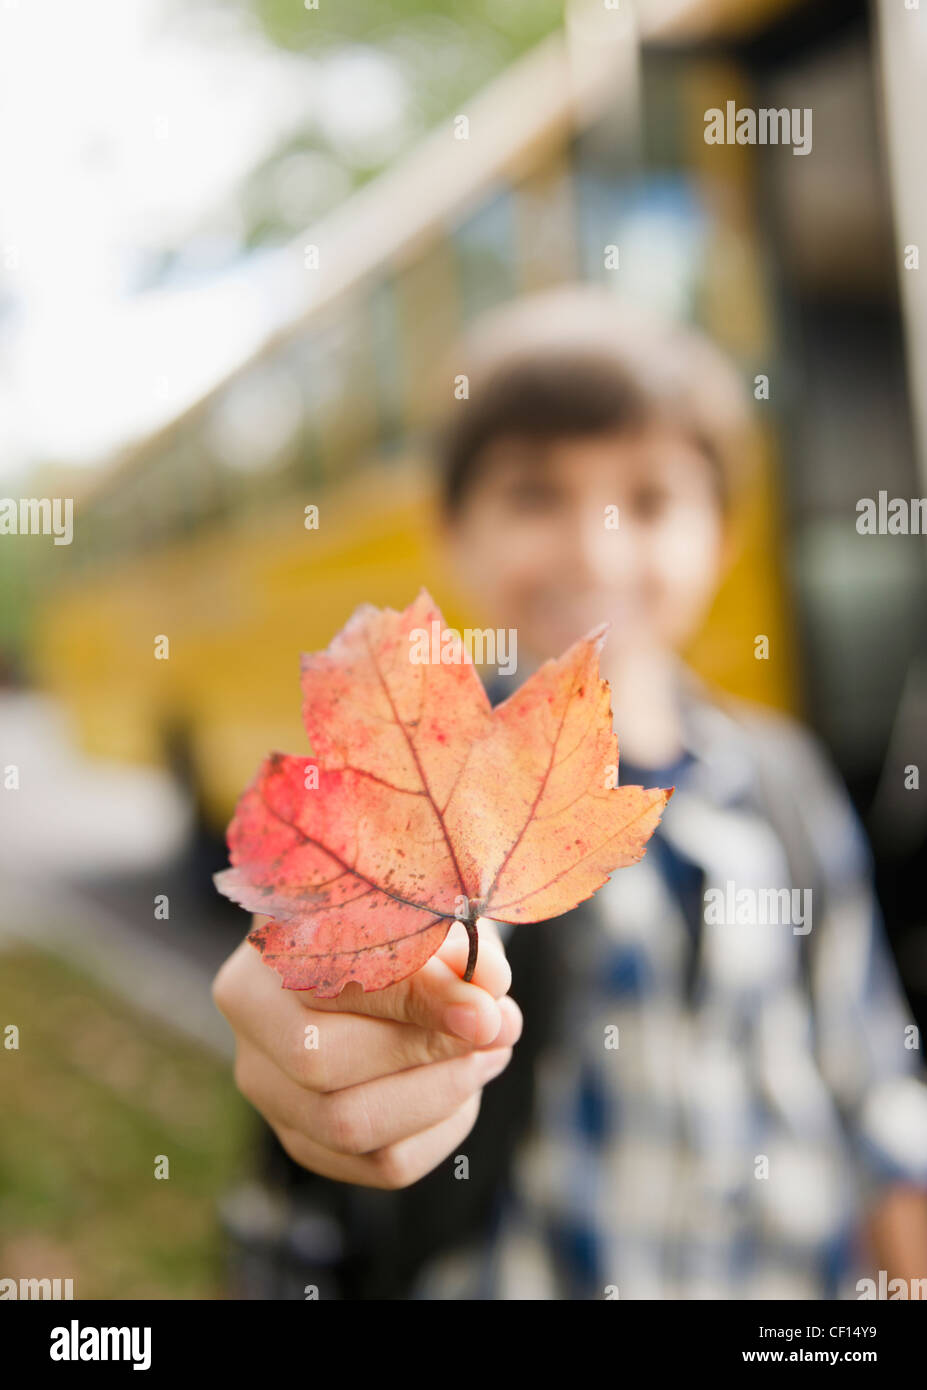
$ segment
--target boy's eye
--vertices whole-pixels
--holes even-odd
[[[644,521],[656,518],[666,509],[669,499],[669,495],[665,488],[657,486],[649,486],[636,492],[633,499],[632,508],[634,514]]]

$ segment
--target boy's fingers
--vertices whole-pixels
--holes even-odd
[[[416,972],[404,980],[380,990],[366,991],[356,982],[350,982],[335,999],[316,999],[309,991],[304,999],[308,1007],[322,1011],[332,1010],[362,1014],[452,1033],[476,1046],[484,1046],[496,1037],[502,1024],[496,998],[505,994],[511,982],[511,973],[500,943],[490,930],[486,935],[486,952],[480,951],[474,981],[467,984],[443,956],[446,947],[456,962],[459,946],[447,943]],[[461,923],[454,923],[450,931],[467,934]]]
[[[496,1038],[479,1049],[445,1032],[431,1031],[385,1019],[371,1019],[356,1015],[327,1014],[319,1019],[320,1047],[315,1053],[302,1050],[302,1056],[294,1059],[294,1071],[287,1071],[293,1080],[310,1090],[332,1091],[376,1080],[413,1068],[492,1048],[514,1045],[521,1036],[523,1019],[515,1001],[507,997],[499,1002],[502,1024]]]
[[[467,1100],[454,1114],[419,1134],[362,1157],[336,1154],[286,1126],[273,1125],[283,1148],[295,1162],[322,1176],[357,1185],[393,1190],[411,1185],[433,1169],[460,1145],[472,1129],[479,1112],[482,1091]]]
[[[294,1083],[254,1047],[239,1048],[235,1070],[236,1084],[243,1095],[273,1122],[298,1131],[336,1153],[357,1157],[416,1134],[443,1120],[508,1065],[512,1055],[511,1047],[498,1048],[399,1072],[379,1080],[325,1094],[311,1093]]]
[[[261,997],[255,997],[245,1021],[239,1020],[237,1035],[258,1049],[293,1082],[311,1092],[330,1092],[376,1080],[410,1068],[447,1060],[489,1047],[512,1046],[518,1041],[524,1026],[520,1009],[509,996],[498,1002],[503,1021],[496,1038],[482,1048],[474,1049],[473,1045],[442,1031],[424,1029],[386,1019],[308,1010],[295,1001],[282,1000],[278,990],[273,1009],[262,1004]]]
[[[304,992],[282,990],[279,979],[248,942],[243,942],[221,967],[213,986],[214,1001],[239,1037],[255,1045],[292,1080],[310,1090],[327,1091],[372,1080],[406,1068],[461,1055],[476,1045],[439,1029],[424,1029],[388,1019],[313,1008]],[[507,996],[496,1005],[502,1021],[497,1034],[476,1046],[513,1045],[521,1035],[522,1019],[518,1005]]]
[[[419,970],[405,980],[381,990],[366,992],[356,983],[348,983],[337,998],[318,1000],[307,998],[307,1007],[324,1012],[331,1010],[352,1013],[415,1025],[421,1029],[448,1032],[476,1046],[482,1046],[492,1041],[498,1034],[502,1022],[498,1004],[487,991],[471,983],[464,983],[456,972],[436,955]]]

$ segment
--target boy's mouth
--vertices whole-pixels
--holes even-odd
[[[603,622],[607,622],[616,634],[639,623],[642,609],[639,602],[629,596],[595,595],[584,595],[571,598],[561,595],[540,601],[539,611],[544,621],[555,626],[560,634],[571,640],[575,640]]]

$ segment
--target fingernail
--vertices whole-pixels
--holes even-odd
[[[479,1013],[473,1005],[455,1004],[447,1007],[444,1017],[445,1029],[466,1040],[472,1042],[477,1041],[479,1030]]]

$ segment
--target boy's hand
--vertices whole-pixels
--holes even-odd
[[[213,982],[213,999],[233,1029],[237,1044],[235,1078],[239,1089],[272,1126],[286,1152],[300,1165],[327,1178],[392,1190],[413,1184],[451,1153],[471,1131],[479,1110],[482,1087],[506,1067],[522,1028],[522,1013],[510,997],[511,973],[496,926],[480,918],[478,962],[472,983],[464,983],[468,945],[464,924],[454,923],[442,947],[414,975],[382,990],[367,992],[352,982],[335,999],[317,999],[305,992],[282,989],[277,975],[246,940],[224,963]],[[309,1024],[318,1027],[318,1047],[306,1048]]]

